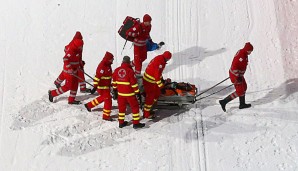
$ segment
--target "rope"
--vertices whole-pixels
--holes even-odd
[[[218,85],[224,82],[230,78],[228,77],[225,79],[213,86],[208,89],[197,95],[195,96],[197,97],[203,94],[212,89]]]
[[[234,85],[235,84],[232,84],[219,90],[213,93],[201,98],[197,99],[194,100],[197,101],[208,97],[219,92],[224,90]]]

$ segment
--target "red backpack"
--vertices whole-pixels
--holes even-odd
[[[140,20],[139,18],[135,18],[128,16],[127,16],[123,22],[123,24],[118,31],[119,35],[126,40],[130,41],[132,42],[134,38],[130,36],[126,35],[127,30],[128,30],[137,24],[140,24]]]

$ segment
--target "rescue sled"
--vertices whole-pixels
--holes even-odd
[[[158,99],[157,102],[158,105],[177,105],[180,107],[182,107],[182,105],[192,104],[196,102],[196,98],[198,93],[198,91],[197,87],[193,84],[182,82],[172,82],[171,79],[167,79],[164,84],[165,84],[165,87],[163,92]],[[140,87],[140,91],[143,92],[142,79],[138,79],[138,83]]]

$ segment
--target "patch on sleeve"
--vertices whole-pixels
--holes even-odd
[[[133,31],[136,31],[136,28],[134,26]]]
[[[239,58],[239,61],[242,62],[243,60],[243,58]]]
[[[71,57],[71,54],[67,54],[67,57]]]
[[[101,75],[103,72],[104,74],[104,70],[100,70]]]
[[[159,65],[160,70],[162,67],[162,65]]]

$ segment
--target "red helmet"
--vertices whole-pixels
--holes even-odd
[[[150,22],[152,19],[150,15],[149,14],[145,14],[143,17],[143,22]]]
[[[253,47],[250,42],[247,42],[244,47],[243,49],[247,52],[249,51],[253,51]]]
[[[81,31],[77,31],[74,37],[73,36],[73,40],[76,39],[81,39],[82,41],[83,38],[80,32]]]
[[[73,45],[77,48],[83,47],[84,43],[83,40],[79,39],[75,39],[73,42]]]
[[[172,56],[171,52],[167,51],[166,50],[163,54],[163,56],[164,56],[166,60],[170,60]]]
[[[109,60],[114,59],[114,58],[113,54],[107,51],[106,52],[104,58],[104,60],[109,61]]]

